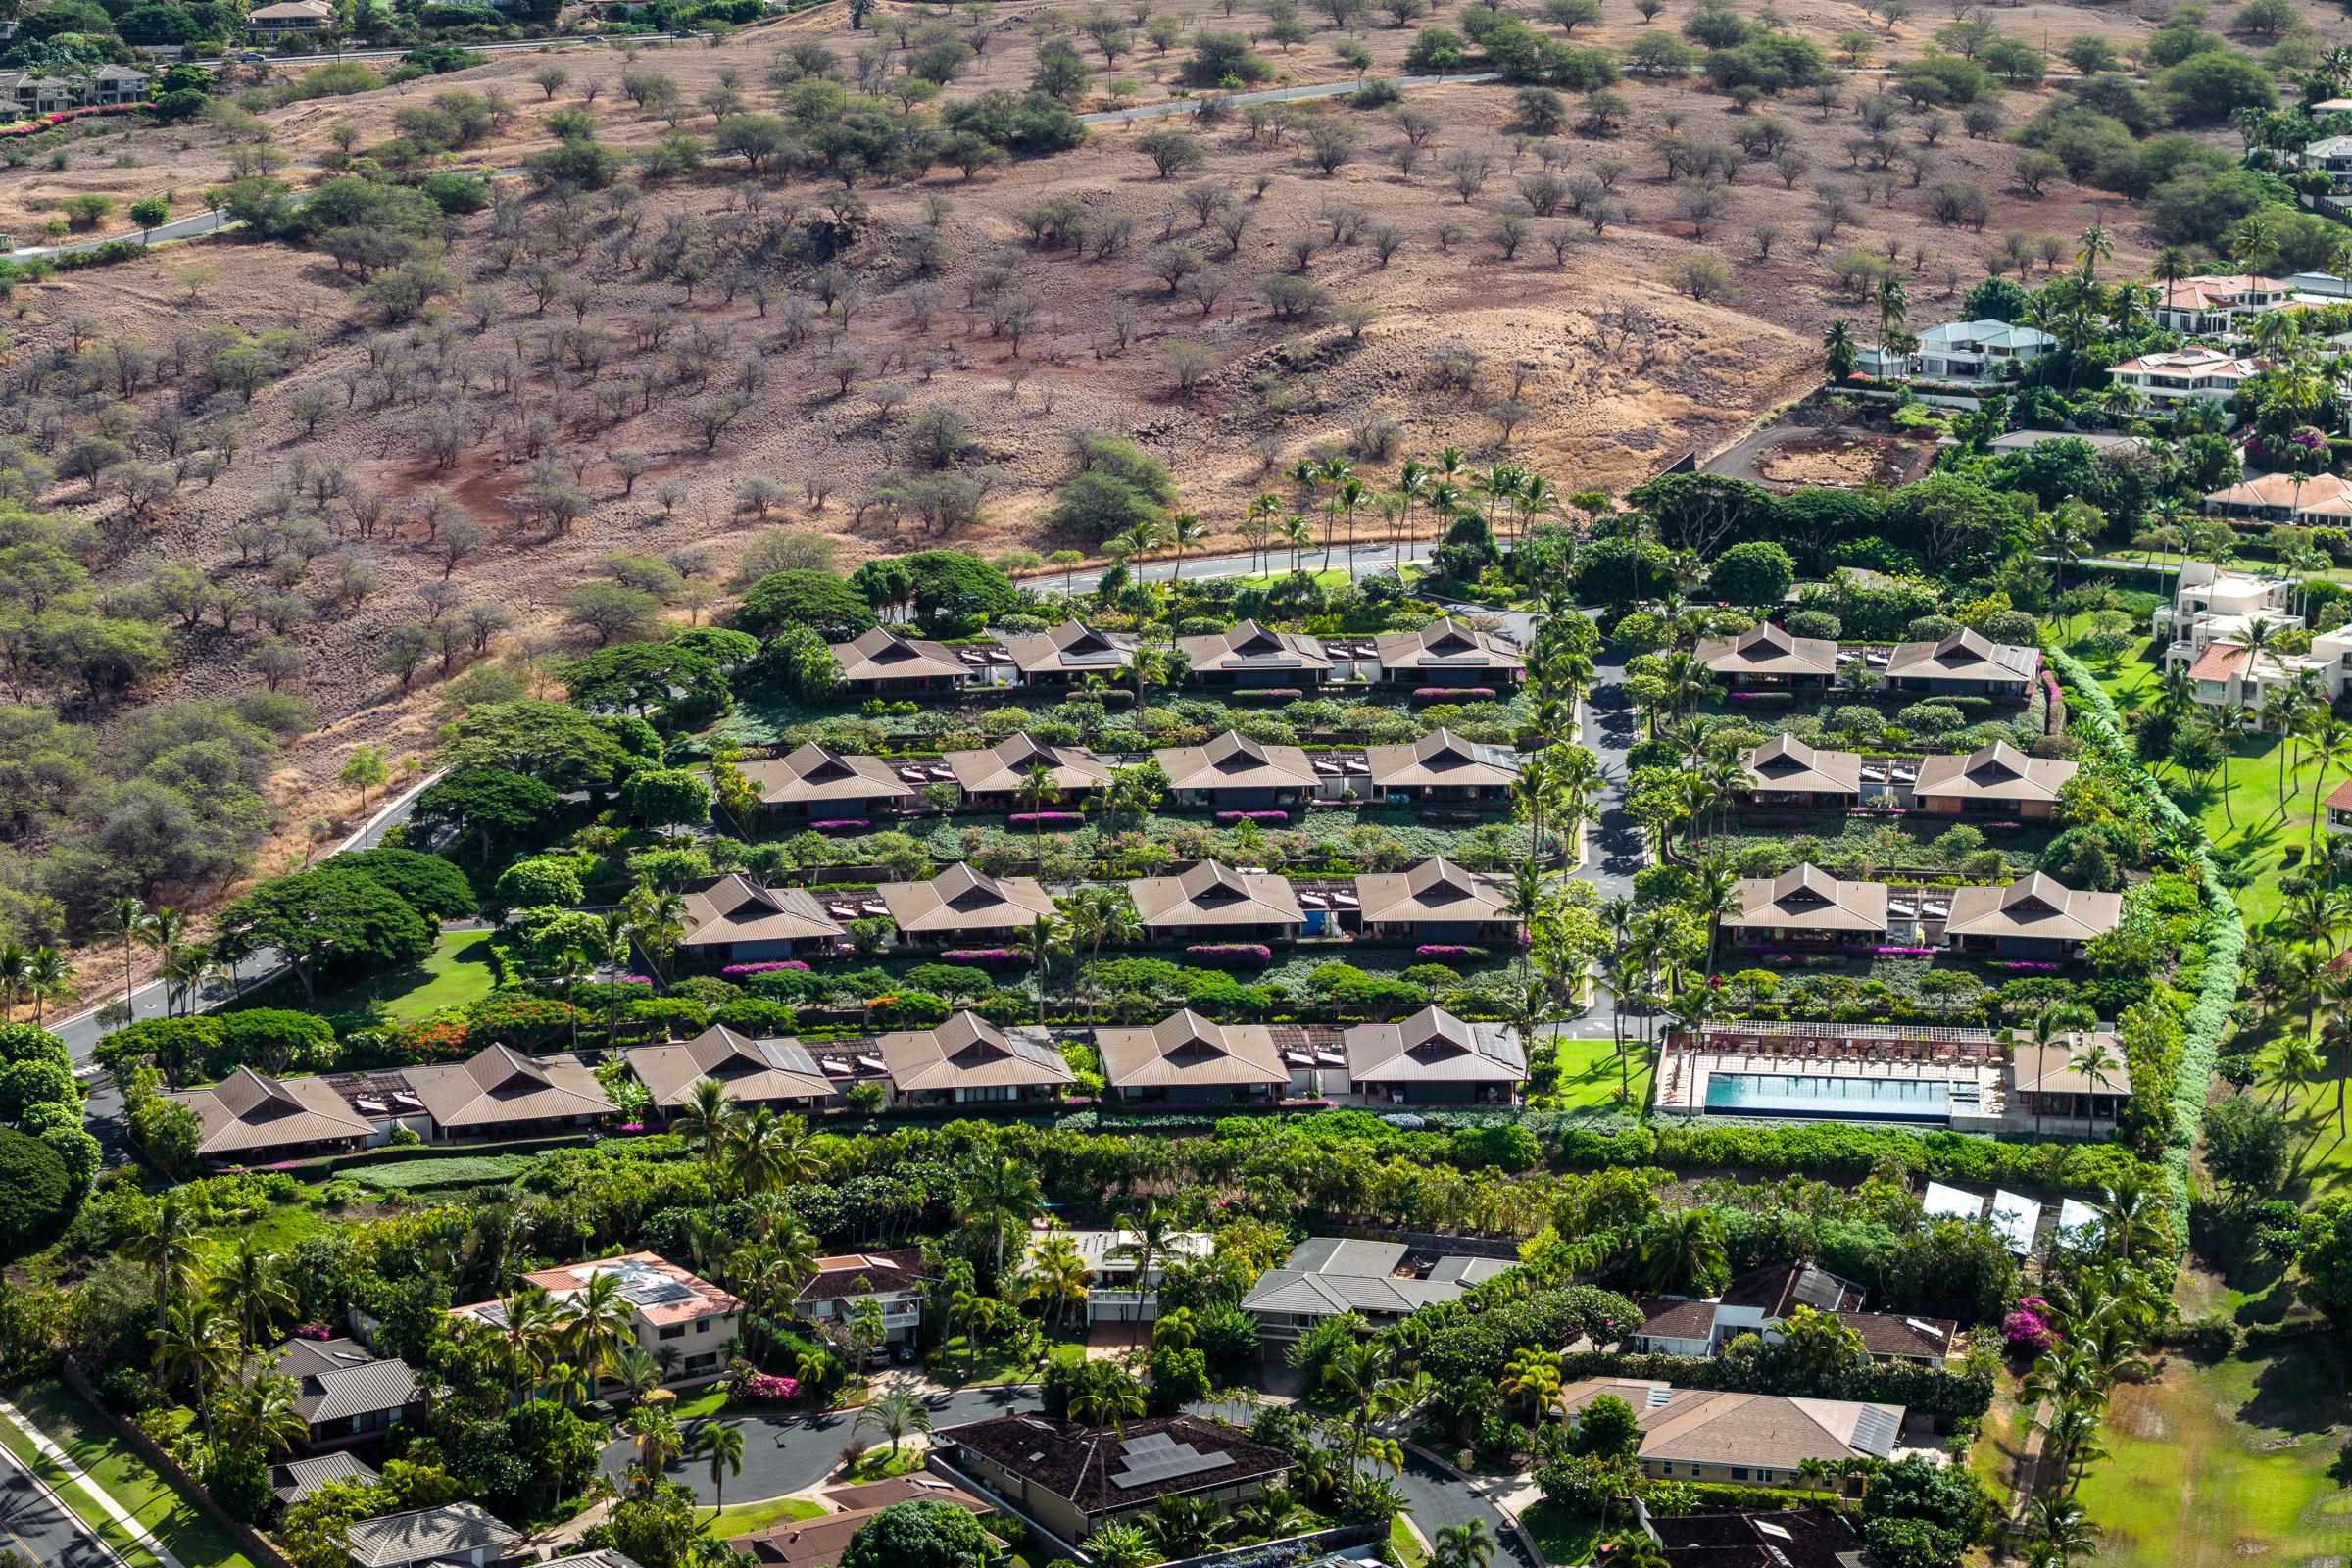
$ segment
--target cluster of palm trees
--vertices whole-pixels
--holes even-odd
[[[2076,1497],[2087,1469],[2107,1454],[2097,1440],[2110,1394],[2118,1379],[2138,1367],[2140,1354],[2169,1304],[2149,1271],[2131,1265],[2134,1232],[2110,1218],[2103,1228],[2104,1257],[2041,1285],[2054,1341],[2031,1367],[2021,1390],[2042,1443],[2039,1463],[2030,1477],[2023,1553],[2031,1568],[2059,1568],[2096,1553],[2098,1531]],[[2108,1194],[2107,1213],[2129,1215],[2149,1205],[2147,1194],[2135,1189]]]
[[[152,1369],[167,1391],[187,1390],[208,1441],[267,1458],[285,1455],[309,1429],[294,1404],[297,1389],[290,1378],[247,1375],[256,1353],[299,1308],[281,1264],[248,1239],[241,1241],[213,1273],[205,1270],[201,1221],[195,1209],[173,1193],[159,1202],[154,1229],[126,1244],[125,1252],[146,1269],[159,1313],[150,1344]]]
[[[1307,513],[1320,514],[1322,569],[1329,570],[1334,547],[1344,548],[1348,579],[1354,580],[1358,514],[1376,515],[1388,544],[1398,547],[1413,534],[1415,510],[1424,509],[1445,527],[1467,513],[1493,524],[1500,517],[1510,522],[1512,538],[1525,534],[1537,519],[1558,514],[1564,502],[1555,484],[1541,474],[1511,465],[1497,465],[1480,474],[1459,448],[1447,447],[1428,463],[1414,458],[1401,465],[1396,483],[1384,490],[1365,480],[1345,456],[1301,457],[1284,474],[1298,488],[1295,499],[1270,490],[1251,501],[1239,531],[1250,545],[1253,563],[1262,555],[1269,570],[1276,547],[1287,549],[1292,571],[1298,570],[1305,555],[1316,548],[1316,529]]]
[[[72,999],[74,968],[59,951],[47,944],[28,949],[15,942],[0,944],[0,1024],[14,1020],[18,1006],[30,1004],[36,1028],[43,1022],[46,1004]]]
[[[225,936],[209,946],[189,941],[186,914],[164,905],[151,908],[139,899],[124,896],[108,905],[100,930],[122,944],[124,965],[122,1012],[128,1021],[134,985],[134,950],[143,947],[158,956],[158,974],[167,987],[167,1013],[191,1005],[196,991],[216,977],[234,978],[235,965],[249,955],[234,938]],[[71,981],[70,967],[56,988],[61,993]],[[35,955],[26,955],[28,967]]]

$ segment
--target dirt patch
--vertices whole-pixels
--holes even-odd
[[[1848,434],[1799,437],[1775,443],[1759,454],[1755,465],[1763,477],[1774,482],[1812,487],[1854,488],[1897,483],[1905,465],[1903,449],[1891,441]]]

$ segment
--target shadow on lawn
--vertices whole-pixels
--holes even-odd
[[[2258,1430],[2309,1436],[2330,1432],[2342,1425],[2347,1356],[2331,1336],[2315,1324],[2311,1332],[2275,1338],[2263,1348],[2248,1348],[2247,1358],[2257,1362],[2250,1396],[2233,1414],[2236,1420]],[[2284,1290],[2274,1290],[2271,1296],[2285,1297]]]

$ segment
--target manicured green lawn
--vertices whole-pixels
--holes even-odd
[[[2107,1568],[2229,1568],[2254,1558],[2286,1566],[2341,1556],[2352,1534],[2352,1495],[2329,1475],[2343,1437],[2345,1359],[2325,1335],[2310,1335],[2201,1366],[2176,1355],[2161,1380],[2145,1385],[2123,1383],[2115,1389],[2101,1440],[2112,1457],[2092,1467],[2078,1498],[2106,1531],[2098,1561]]]
[[[1393,1517],[1390,1538],[1391,1547],[1405,1568],[1421,1568],[1428,1560],[1428,1554],[1423,1548],[1406,1515],[1398,1514]]]
[[[1545,1562],[1560,1568],[1570,1568],[1592,1561],[1596,1544],[1606,1532],[1603,1523],[1594,1517],[1573,1513],[1556,1503],[1544,1500],[1522,1512],[1520,1519]]]
[[[2261,1102],[2281,1110],[2291,1130],[2289,1189],[2306,1186],[2305,1199],[2312,1201],[2352,1188],[2352,1133],[2339,1129],[2336,1111],[2340,1085],[2352,1106],[2352,1085],[2338,1080],[2336,1057],[2324,1047],[2322,1072],[2280,1093],[2277,1076],[2284,1036],[2290,1031],[2300,1035],[2307,1025],[2300,1009],[2267,1026],[2268,1035],[2256,1054],[2256,1079],[2248,1091]],[[2352,1129],[2352,1112],[2347,1112],[2346,1129]]]
[[[758,1531],[779,1522],[805,1520],[822,1516],[826,1511],[822,1505],[810,1499],[787,1496],[728,1507],[714,1517],[703,1520],[709,1535],[720,1541]]]
[[[911,1473],[922,1468],[928,1446],[920,1437],[903,1441],[894,1456],[890,1445],[884,1444],[871,1448],[843,1472],[840,1484],[864,1484]]]
[[[2314,840],[2315,791],[2322,802],[2352,770],[2330,767],[2324,776],[2297,752],[2297,763],[2281,774],[2280,736],[2250,731],[2230,741],[2229,761],[2205,789],[2193,789],[2178,768],[2166,766],[2158,778],[2198,823],[2226,859],[2240,859],[2251,878],[2235,895],[2248,923],[2258,924],[2278,912],[2283,903],[2277,884],[2291,852],[2299,858]],[[2103,688],[2126,710],[2141,701],[2160,673],[2144,644],[2110,666],[2092,665]]]
[[[1556,1042],[1560,1073],[1556,1092],[1561,1109],[1577,1114],[1637,1113],[1645,1099],[1649,1070],[1645,1057],[1630,1042],[1626,1062],[1621,1066],[1611,1041],[1561,1039]],[[1620,1103],[1621,1077],[1630,1083],[1630,1100]]]
[[[445,1008],[463,1006],[488,996],[495,984],[489,960],[490,933],[480,931],[442,932],[432,953],[418,963],[381,971],[346,987],[323,991],[305,1009],[324,1014],[365,1011],[376,1004],[395,1021],[416,1022]],[[253,997],[256,1005],[304,1006],[289,980]]]
[[[672,1416],[681,1423],[707,1418],[720,1413],[728,1400],[723,1384],[715,1384],[693,1394],[692,1397],[680,1397],[672,1407]]]
[[[204,1515],[189,1496],[168,1482],[116,1436],[86,1402],[60,1385],[46,1384],[27,1388],[12,1402],[187,1568],[253,1568],[249,1559],[236,1549],[228,1535]],[[136,1567],[156,1560],[132,1544],[78,1487],[60,1485],[62,1474],[42,1463],[42,1472],[64,1498]],[[7,1445],[20,1460],[32,1463],[35,1451],[19,1434],[5,1433]]]

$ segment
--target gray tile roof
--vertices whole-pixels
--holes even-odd
[[[1242,1303],[1245,1310],[1332,1317],[1351,1310],[1371,1315],[1399,1316],[1425,1305],[1458,1299],[1467,1288],[1511,1266],[1498,1260],[1463,1257],[1440,1257],[1425,1278],[1398,1277],[1396,1273],[1409,1250],[1401,1243],[1315,1236],[1299,1243],[1283,1267],[1266,1271]]]
[[[347,1532],[347,1553],[357,1568],[396,1568],[489,1547],[492,1561],[517,1556],[526,1537],[500,1521],[474,1502],[460,1502],[434,1508],[416,1510],[354,1523]]]
[[[307,1422],[316,1425],[366,1413],[399,1409],[424,1396],[414,1370],[401,1359],[379,1357],[348,1338],[322,1342],[294,1339],[280,1348],[270,1371],[296,1381],[295,1407]]]
[[[299,1501],[327,1485],[340,1482],[367,1484],[378,1480],[378,1473],[350,1452],[338,1451],[271,1466],[270,1477],[272,1491],[281,1502],[289,1504]]]

